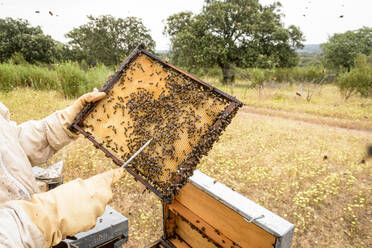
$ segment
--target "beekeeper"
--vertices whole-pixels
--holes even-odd
[[[32,173],[31,166],[43,163],[57,151],[77,137],[77,135],[70,132],[67,128],[77,114],[87,103],[96,101],[104,97],[105,93],[95,91],[82,96],[72,105],[63,110],[56,112],[40,121],[29,121],[19,125],[11,121],[9,110],[0,102],[0,247],[48,247],[58,244],[64,236],[71,235],[91,229],[95,225],[97,217],[103,214],[106,205],[112,198],[111,184],[123,176],[123,169],[111,170],[85,180],[77,179],[62,185],[48,192],[40,193]]]

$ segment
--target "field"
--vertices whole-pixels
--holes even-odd
[[[302,86],[297,84],[291,85],[268,86],[259,91],[246,87],[246,82],[238,82],[232,87],[226,87],[213,83],[223,90],[234,95],[248,105],[242,108],[207,157],[204,158],[197,168],[296,225],[292,247],[372,247],[372,219],[372,160],[361,162],[365,155],[366,145],[372,143],[372,106],[371,98],[365,99],[354,97],[344,102],[334,86],[328,85],[316,90],[310,102],[306,101],[306,91],[301,92],[302,97],[295,94]],[[129,218],[130,240],[124,247],[140,247],[161,237],[161,203],[152,193],[144,191],[145,188],[128,174],[114,188],[115,195],[111,205]],[[8,93],[0,93],[0,101],[9,107],[12,119],[18,123],[31,119],[38,119],[71,104],[73,100],[65,100],[61,94],[54,91],[37,91],[21,87]],[[79,177],[85,178],[113,167],[113,163],[83,138],[79,138],[54,156],[49,162],[57,161],[63,157],[65,161],[64,175],[66,181]],[[205,80],[214,83],[214,79]]]

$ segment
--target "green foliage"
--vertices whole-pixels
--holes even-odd
[[[8,62],[12,64],[20,65],[24,65],[29,63],[25,60],[25,59],[21,53],[17,52],[16,52],[14,53],[13,53]]]
[[[172,48],[172,62],[179,66],[183,66],[191,70],[198,67],[212,67],[216,65],[222,69],[223,77],[223,82],[233,81],[235,74],[234,66],[243,67],[260,67],[269,68],[294,66],[297,62],[297,55],[294,48],[301,48],[303,39],[302,33],[297,27],[293,26],[286,28],[282,24],[279,10],[280,4],[276,3],[266,6],[261,5],[257,0],[206,0],[201,14],[194,15],[190,12],[181,12],[168,17],[164,33],[170,37]]]
[[[256,87],[260,88],[264,86],[263,85],[265,80],[265,75],[264,71],[256,68],[255,68],[251,70],[251,74],[252,86],[258,88]]]
[[[66,64],[59,65],[56,70],[57,70],[58,76],[58,77],[62,79],[60,80],[62,91],[65,97],[71,98],[79,96],[83,93],[86,92],[86,87],[89,83],[88,77],[84,71],[80,69],[79,65],[76,63],[64,63]]]
[[[206,77],[221,78],[222,78],[222,73],[221,69],[215,66],[215,67],[212,68],[208,70],[207,71],[205,75]]]
[[[367,64],[367,56],[359,53],[356,57],[354,64],[355,64],[354,68],[349,71],[342,74],[338,77],[337,84],[341,91],[344,95],[346,101],[350,96],[355,94],[359,94],[363,97],[367,97],[372,95],[372,64]]]
[[[237,71],[237,79],[242,80],[248,80],[255,84],[255,82],[259,82],[259,84],[263,84],[263,82],[271,82],[284,83],[288,82],[290,83],[299,82],[318,83],[329,73],[321,66],[313,66],[309,67],[304,67],[282,68],[267,69],[257,68],[244,68],[246,69],[238,68]]]
[[[18,65],[10,63],[4,63],[0,64],[0,90],[7,92],[19,87],[28,87],[42,90],[47,89],[47,90],[51,89],[61,91],[65,97],[70,98],[79,96],[101,86],[106,80],[112,71],[107,67],[101,64],[93,68],[89,68],[86,72],[80,68],[79,64],[70,62],[51,66],[51,68],[27,64]]]
[[[80,61],[84,58],[89,65],[95,65],[98,63],[102,63],[110,66],[120,64],[122,56],[128,56],[131,51],[140,43],[144,43],[151,52],[155,48],[155,43],[151,36],[149,31],[143,24],[141,19],[136,17],[116,18],[110,15],[104,15],[98,17],[88,16],[89,22],[73,30],[66,34],[66,37],[71,39],[69,42],[70,47],[65,48],[66,54],[72,58]]]
[[[354,31],[348,31],[344,33],[340,34],[335,34],[329,38],[328,42],[323,45],[322,47],[324,51],[326,62],[333,67],[337,68],[340,67],[344,67],[350,70],[354,63],[357,54],[364,54],[368,56],[372,53],[372,28],[368,27],[364,27]]]
[[[313,53],[299,53],[299,62],[298,66],[302,67],[313,66],[319,66],[323,64],[324,64],[324,56],[323,54]]]
[[[7,18],[3,19],[0,19],[0,62],[4,62],[10,59],[15,52],[22,54],[25,60],[31,63],[41,62],[44,63],[50,63],[56,60],[57,49],[55,41],[48,35],[44,35],[40,27],[32,27],[27,20]]]
[[[98,88],[99,89],[107,79],[108,77],[112,72],[112,70],[111,69],[102,64],[100,64],[95,67],[87,69],[87,76],[89,81],[87,85],[85,87],[85,92],[89,92],[93,90],[94,88]]]
[[[30,87],[38,89],[57,89],[58,87],[57,76],[56,72],[51,70],[33,65],[20,65],[8,64],[2,63],[4,64],[0,64],[0,89],[3,91],[9,91],[17,87]]]

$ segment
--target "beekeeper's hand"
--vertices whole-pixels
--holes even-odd
[[[91,102],[95,102],[100,100],[105,97],[106,93],[104,92],[100,92],[99,93],[97,89],[94,89],[93,92],[87,93],[81,96],[70,106],[66,108],[60,112],[62,125],[63,125],[68,132],[67,127],[71,124],[78,113],[83,109],[85,105]]]
[[[124,169],[118,168],[92,177],[84,180],[80,179],[73,180],[50,191],[33,195],[30,201],[15,201],[26,213],[42,233],[48,247],[58,244],[61,240],[63,236],[71,236],[83,231],[87,231],[95,226],[97,218],[103,214],[107,203],[112,199],[112,194],[111,185],[120,179],[124,174]]]

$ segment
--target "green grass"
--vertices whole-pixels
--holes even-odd
[[[372,227],[371,215],[372,207],[372,161],[359,163],[365,154],[365,146],[372,141],[372,132],[358,132],[299,122],[288,119],[262,115],[254,115],[242,109],[237,115],[208,155],[204,157],[198,167],[202,171],[284,218],[295,224],[296,228],[292,247],[372,247],[372,236],[369,231]],[[155,195],[144,191],[145,187],[133,179],[131,175],[127,175],[114,186],[114,200],[109,204],[129,218],[129,240],[125,247],[140,247],[159,238],[162,233],[162,222],[161,203]],[[66,100],[62,94],[55,91],[37,91],[30,89],[20,88],[8,93],[0,93],[0,100],[12,110],[12,119],[19,123],[31,119],[39,119],[72,103],[72,100]],[[85,178],[116,166],[88,141],[82,137],[63,149],[66,155],[64,172],[65,182],[78,177]],[[325,113],[332,115],[332,107],[327,106],[328,99],[307,103],[292,99],[291,95],[295,89],[295,85],[278,89],[270,89],[270,96],[257,103],[252,99],[261,99],[253,89],[243,100],[252,102],[256,106],[294,111],[308,111],[315,116],[322,116],[321,106],[326,107]],[[362,115],[358,106],[364,99],[354,99],[350,105],[346,105],[343,111],[335,115],[341,118],[350,118]],[[331,86],[326,86],[322,94],[335,96]],[[62,158],[64,152],[59,152],[52,158],[51,162]],[[311,106],[321,109],[312,111]],[[234,94],[241,92],[234,89]]]

